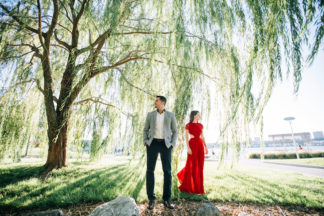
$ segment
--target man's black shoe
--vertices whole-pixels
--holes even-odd
[[[174,209],[175,206],[173,204],[172,205],[170,201],[164,201],[163,203],[165,207],[166,207],[170,209]]]
[[[148,205],[148,209],[151,210],[154,208],[154,200],[150,200]]]

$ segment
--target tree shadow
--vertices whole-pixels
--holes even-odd
[[[44,169],[43,165],[35,166],[27,165],[24,165],[15,167],[12,168],[0,169],[0,188],[2,187],[6,187],[6,186],[11,184],[15,184],[18,182],[26,180],[32,178],[38,178],[40,173],[44,170]]]
[[[316,190],[306,186],[311,184],[314,182],[310,180],[303,180],[304,184],[300,185],[294,183],[290,184],[288,183],[282,184],[265,179],[261,177],[252,176],[242,173],[237,174],[233,173],[229,174],[226,174],[226,177],[230,178],[234,185],[242,186],[244,188],[248,188],[249,198],[245,195],[240,197],[242,191],[236,191],[234,190],[232,195],[228,201],[239,201],[249,203],[267,203],[272,204],[293,205],[316,207],[311,205],[322,205],[311,197],[306,196],[301,194],[302,191],[307,190],[312,193],[316,195],[321,194],[321,191]],[[229,188],[220,188],[220,194],[223,191],[229,190]],[[229,197],[225,198],[228,199]]]
[[[140,193],[140,191],[141,191],[143,187],[145,182],[146,182],[146,178],[145,174],[142,178],[137,180],[137,184],[136,184],[135,188],[132,193],[132,196],[136,201],[138,197]]]
[[[7,192],[0,201],[0,209],[5,209],[13,211],[18,211],[32,209],[44,210],[53,207],[65,207],[86,202],[89,203],[95,203],[105,201],[109,201],[121,195],[131,196],[137,199],[145,182],[145,177],[140,169],[134,170],[127,164],[123,164],[97,169],[85,170],[81,168],[70,168],[66,170],[62,169],[55,172],[47,179],[47,181],[33,187],[27,185],[19,188],[19,189]]]

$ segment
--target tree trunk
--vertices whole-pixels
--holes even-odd
[[[44,166],[45,169],[42,173],[40,178],[44,180],[50,172],[54,169],[58,169],[67,166],[66,157],[67,150],[68,128],[69,120],[70,116],[70,112],[73,102],[69,97],[71,92],[72,84],[74,76],[72,74],[74,68],[70,66],[71,62],[69,61],[67,70],[65,72],[61,83],[61,87],[60,96],[57,102],[56,110],[53,105],[53,99],[48,102],[48,98],[53,98],[52,91],[49,91],[51,97],[47,97],[45,96],[45,100],[46,110],[48,122],[48,130],[49,146],[47,160]],[[45,61],[44,67],[50,68]],[[71,60],[73,64],[75,63]]]
[[[27,157],[28,153],[31,140],[31,136],[29,136],[26,148],[25,155],[23,156]]]
[[[67,166],[66,156],[67,150],[66,151],[67,146],[68,136],[68,118],[66,122],[63,126],[56,140],[52,141],[49,141],[49,147],[48,151],[47,160],[44,166],[45,170],[41,173],[40,177],[44,180],[53,169],[58,169]]]

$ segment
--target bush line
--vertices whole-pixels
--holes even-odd
[[[297,159],[296,154],[297,153],[268,153],[264,154],[264,159]],[[299,157],[302,158],[309,158],[324,157],[324,152],[316,152],[312,153],[306,152],[301,152],[300,154],[299,152]],[[249,159],[259,159],[261,158],[261,154],[259,153],[253,153],[248,156]]]

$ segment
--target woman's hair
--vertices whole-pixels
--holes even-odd
[[[194,111],[191,111],[190,116],[190,123],[192,123],[194,119],[194,116],[198,113],[200,112],[196,110],[192,110]]]

